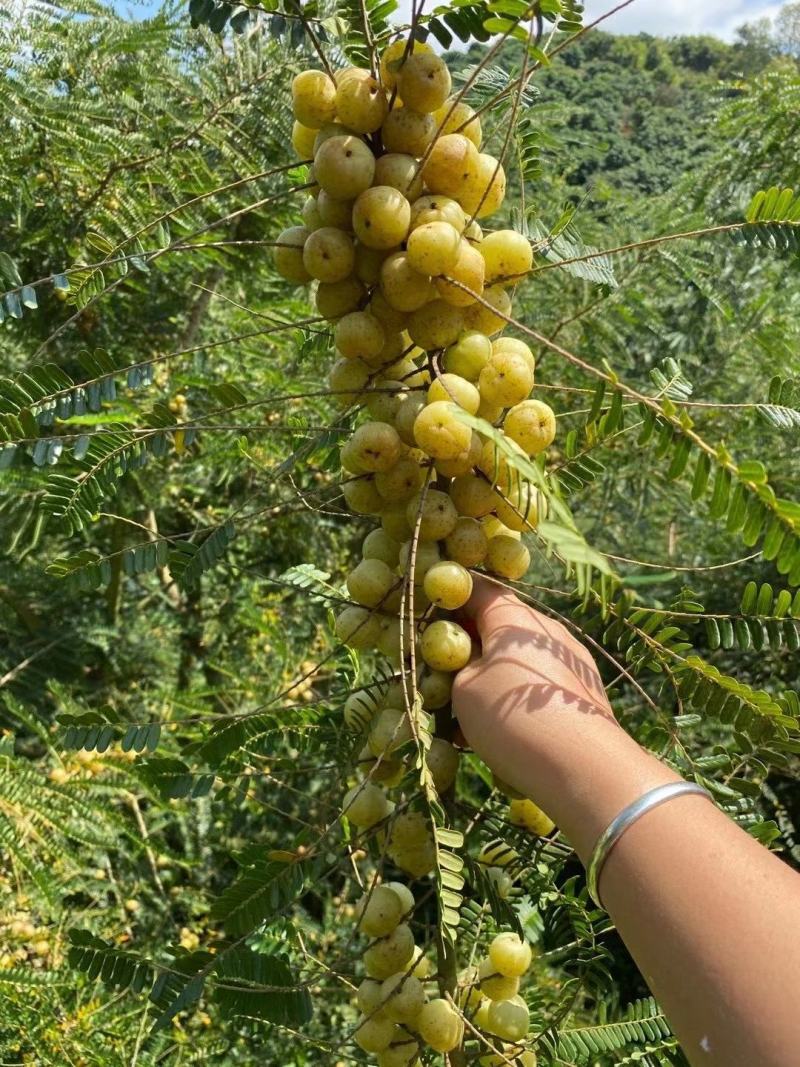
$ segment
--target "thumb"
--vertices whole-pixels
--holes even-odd
[[[491,639],[493,632],[501,626],[519,624],[521,615],[525,614],[528,610],[514,593],[493,582],[484,576],[473,573],[473,591],[469,600],[462,610],[467,619],[472,620],[481,642],[485,646]]]

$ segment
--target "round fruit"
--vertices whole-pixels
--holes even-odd
[[[490,1000],[497,1001],[507,1000],[517,994],[519,986],[519,978],[505,976],[497,972],[496,968],[489,958],[484,958],[480,963],[478,968],[481,990]]]
[[[430,279],[412,268],[405,253],[399,252],[388,256],[381,267],[381,290],[389,305],[399,311],[410,312],[421,307],[436,295]]]
[[[403,194],[410,202],[422,195],[423,183],[417,160],[414,156],[403,153],[386,153],[376,159],[374,182],[376,186],[380,185],[393,187]]]
[[[320,228],[324,224],[319,214],[317,198],[309,196],[306,200],[301,211],[304,225],[311,231]]]
[[[432,276],[444,274],[454,265],[458,257],[461,241],[461,235],[451,223],[444,221],[433,221],[416,226],[408,237],[406,252],[410,266],[423,275]]]
[[[353,1040],[366,1052],[379,1052],[386,1049],[396,1037],[399,1037],[402,1033],[394,1022],[379,1012],[370,1017],[362,1018],[353,1036]]]
[[[467,308],[475,303],[476,299],[483,294],[485,268],[483,259],[479,252],[463,238],[460,244],[458,257],[445,276],[435,280],[434,284],[441,298],[455,306]]]
[[[442,349],[453,342],[463,330],[464,323],[462,309],[454,307],[443,300],[432,300],[410,314],[408,325],[408,333],[412,341],[425,351],[433,351]],[[475,411],[479,403],[479,396],[475,405]],[[439,399],[447,399],[444,395]]]
[[[358,71],[339,83],[336,94],[336,110],[338,119],[357,133],[371,133],[380,127],[388,112],[388,102],[379,82],[368,73]]]
[[[417,494],[409,501],[406,512],[408,521],[412,528],[418,525],[419,537],[424,541],[438,541],[444,539],[454,527],[457,521],[458,514],[452,501],[447,494],[439,490],[430,489],[424,494]]]
[[[441,195],[425,195],[414,201],[411,206],[411,229],[436,221],[449,222],[460,234],[466,224],[466,218],[462,209],[456,200]]]
[[[381,982],[371,978],[366,978],[361,983],[358,988],[356,995],[356,1002],[362,1013],[366,1016],[370,1016],[381,1008],[383,1003],[382,988]]]
[[[479,247],[480,252],[484,259],[486,267],[486,283],[500,281],[504,284],[513,284],[525,276],[532,267],[533,253],[529,240],[523,235],[513,230],[498,230],[485,236]]]
[[[285,279],[295,284],[307,284],[311,279],[311,275],[304,265],[303,248],[312,231],[304,226],[293,226],[282,231],[278,236],[273,258],[276,270]]]
[[[396,78],[397,88],[406,108],[412,108],[422,113],[430,113],[440,108],[447,98],[451,87],[451,78],[446,62],[432,52],[418,52],[407,57],[398,70]]]
[[[459,514],[475,518],[480,518],[488,514],[494,509],[496,499],[494,490],[486,478],[475,474],[467,474],[456,477],[452,482],[450,486],[449,494]]]
[[[401,923],[387,936],[371,944],[363,955],[363,961],[368,976],[384,980],[399,971],[403,970],[412,957],[414,946],[413,935],[409,926],[405,923]]]
[[[316,199],[317,209],[323,226],[334,227],[348,232],[352,232],[352,212],[353,200],[337,200],[321,189]]]
[[[470,448],[473,431],[456,417],[457,405],[448,401],[438,401],[426,405],[415,419],[413,430],[415,442],[427,454],[437,460],[455,459]]]
[[[297,154],[301,160],[307,160],[313,158],[314,152],[314,142],[318,132],[316,129],[305,126],[296,120],[293,124],[291,137],[293,146]]]
[[[532,352],[529,346],[524,342],[516,338],[505,336],[501,336],[491,342],[492,352],[497,353],[504,350],[511,350],[518,354],[523,356],[530,366],[532,371],[535,371],[535,360]]]
[[[381,635],[381,625],[378,616],[361,607],[355,606],[347,606],[336,617],[334,630],[337,638],[342,642],[352,648],[357,649],[371,648],[376,647]]]
[[[368,471],[387,471],[399,458],[403,447],[395,428],[384,422],[365,422],[354,431],[352,438],[353,449],[364,469]]]
[[[490,538],[486,558],[486,566],[491,572],[509,580],[516,581],[522,578],[527,572],[530,565],[530,552],[522,542],[509,535],[501,535]]]
[[[362,782],[355,786],[346,793],[343,802],[343,814],[356,826],[360,828],[369,828],[388,816],[391,812],[394,806],[382,789],[368,782]]]
[[[355,203],[352,214],[352,222],[357,238],[367,247],[382,250],[394,249],[404,241],[408,233],[410,222],[410,204],[404,195],[396,189],[387,185],[375,185],[360,194]]]
[[[346,358],[352,359],[360,358],[368,361],[378,355],[384,347],[385,339],[384,329],[379,321],[368,312],[350,312],[339,319],[333,331],[334,342],[339,353]]]
[[[402,457],[387,471],[376,474],[375,481],[376,488],[384,500],[398,502],[407,500],[419,490],[425,477],[423,469],[411,457]]]
[[[421,653],[427,665],[436,670],[449,671],[458,671],[468,663],[471,655],[471,640],[468,633],[459,625],[448,620],[436,620],[425,629],[421,638]]]
[[[339,282],[319,284],[315,299],[315,305],[320,315],[329,321],[334,321],[346,313],[356,309],[366,294],[366,290],[360,281],[352,276]]]
[[[480,457],[482,449],[482,443],[479,435],[473,430],[470,441],[469,447],[452,460],[444,460],[440,459],[435,462],[435,467],[438,473],[451,478],[472,472]]]
[[[416,978],[401,972],[387,978],[382,984],[382,995],[385,1002],[384,1011],[389,1018],[398,1023],[413,1024],[427,1000],[426,994],[422,983]]]
[[[368,738],[368,746],[373,755],[378,756],[390,753],[410,740],[413,736],[408,717],[405,711],[398,708],[383,708],[377,714],[372,724]]]
[[[482,142],[482,132],[480,120],[471,107],[462,101],[458,101],[456,97],[451,97],[433,114],[440,134],[460,133],[467,137],[479,150]]]
[[[376,162],[371,151],[363,141],[352,135],[330,137],[320,147],[315,157],[314,167],[315,177],[321,188],[336,200],[353,200],[372,185]]]
[[[390,590],[397,583],[397,579],[392,570],[384,563],[377,559],[369,559],[360,561],[347,577],[347,588],[353,600],[366,607],[377,607],[384,602]]]
[[[340,229],[332,227],[323,227],[309,234],[303,249],[303,265],[310,275],[320,281],[330,283],[344,280],[352,273],[354,262],[354,249],[352,239]]]
[[[463,1022],[456,1008],[445,999],[435,999],[428,1002],[422,1009],[416,1020],[416,1028],[425,1042],[437,1052],[449,1052],[459,1045],[463,1036]]]
[[[400,153],[419,157],[423,155],[435,136],[436,124],[432,115],[420,113],[407,106],[389,112],[381,128],[381,135],[384,147],[390,153]]]
[[[469,381],[453,373],[445,373],[438,376],[431,384],[428,390],[427,397],[429,403],[441,401],[451,401],[471,414],[476,414],[480,404],[480,394],[477,388]]]
[[[416,551],[413,558],[414,568],[413,580],[417,585],[421,585],[427,572],[434,566],[440,562],[440,550],[436,540],[417,540]],[[409,571],[413,541],[409,540],[402,544],[399,555],[399,573],[404,574]]]
[[[493,1002],[489,1008],[488,1019],[489,1028],[492,1033],[505,1040],[516,1042],[523,1040],[528,1032],[530,1021],[528,1008],[523,999],[517,995],[506,1000]]]
[[[397,74],[408,55],[422,53],[430,53],[431,49],[429,45],[415,38],[410,44],[406,38],[400,38],[387,47],[382,53],[380,61],[380,72],[382,84],[388,91],[394,89],[397,83]]]
[[[468,183],[475,180],[477,175],[478,154],[473,142],[461,134],[448,134],[437,138],[430,150],[422,172],[426,187],[434,194],[441,194],[455,198]]]
[[[554,440],[556,432],[556,420],[554,412],[546,403],[533,399],[528,399],[520,402],[510,409],[504,418],[503,427],[505,434],[516,442],[531,456],[537,455],[546,449]]]
[[[506,188],[506,179],[503,167],[493,156],[480,153],[477,158],[475,175],[463,188],[458,198],[467,215],[484,218],[498,210],[504,200]]]
[[[436,790],[440,795],[446,792],[452,785],[455,780],[458,769],[460,759],[458,751],[446,740],[439,738],[433,738],[431,745],[426,755],[426,763],[432,776]]]
[[[466,567],[474,567],[480,565],[485,559],[488,549],[488,539],[484,528],[477,519],[466,517],[460,517],[451,533],[446,537],[445,548],[448,557]]]
[[[530,966],[532,959],[532,951],[530,945],[525,941],[521,940],[517,934],[509,931],[498,934],[490,945],[488,955],[497,972],[507,977],[520,977],[526,973]]]
[[[348,696],[344,704],[343,715],[345,725],[350,729],[359,731],[365,729],[375,715],[377,704],[376,696],[370,691],[361,689],[355,691]]]
[[[494,285],[486,288],[481,295],[483,303],[474,302],[469,308],[465,318],[468,327],[484,333],[488,336],[492,336],[504,328],[511,313],[511,298],[506,290],[502,286]],[[481,256],[481,264],[484,264]]]
[[[410,1037],[401,1037],[398,1041],[393,1043],[386,1049],[378,1053],[377,1060],[378,1067],[421,1067],[421,1062],[417,1055],[419,1048],[417,1040]]]
[[[529,365],[522,356],[507,349],[493,354],[486,366],[480,372],[478,384],[482,398],[491,403],[504,407],[519,404],[528,397],[533,386],[534,375]]]
[[[403,914],[402,903],[398,895],[392,889],[385,886],[378,886],[363,897],[357,908],[359,930],[369,937],[380,937],[390,934],[400,922]]]
[[[336,113],[336,85],[325,72],[316,70],[306,70],[296,75],[292,82],[292,99],[295,118],[306,127],[318,129],[324,124],[333,121]]]
[[[471,382],[477,382],[481,371],[490,360],[492,353],[492,342],[483,334],[472,331],[464,331],[453,345],[449,346],[444,354],[443,365],[446,371],[460,376]]]
[[[533,834],[540,836],[545,836],[551,833],[555,826],[554,822],[532,801],[528,799],[510,801],[508,819],[514,825],[521,826]]]
[[[386,501],[382,501],[383,506],[381,510],[381,525],[385,532],[391,537],[402,544],[411,537],[412,531],[406,516],[406,506],[404,502],[397,505],[386,506]]]
[[[432,604],[445,610],[454,611],[466,604],[472,593],[473,582],[470,573],[460,564],[450,561],[442,561],[430,568],[425,576],[423,586],[425,592]]]
[[[425,673],[419,684],[419,691],[423,699],[424,707],[428,710],[436,710],[443,707],[450,702],[452,689],[453,678],[452,674],[438,671],[430,671]]]
[[[505,492],[497,494],[495,508],[498,517],[510,530],[522,531],[535,529],[540,519],[546,515],[546,498],[533,486],[527,482],[521,482]]]
[[[355,132],[342,124],[337,122],[330,122],[323,125],[316,133],[313,149],[313,154],[315,157],[321,146],[329,139],[338,136],[347,136],[351,135]]]
[[[344,483],[342,487],[343,495],[349,508],[357,514],[375,514],[381,511],[384,502],[374,483],[374,479],[368,476],[361,476]]]
[[[401,901],[403,908],[403,917],[407,916],[413,911],[415,904],[415,900],[412,892],[404,883],[392,881],[384,884],[390,888],[397,894]]]

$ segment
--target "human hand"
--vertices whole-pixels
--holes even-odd
[[[673,774],[644,752],[617,724],[598,670],[590,653],[562,624],[523,604],[514,594],[484,578],[476,578],[473,595],[467,607],[481,640],[481,654],[457,675],[453,689],[453,709],[467,742],[501,779],[542,806],[581,850],[584,839],[588,847],[612,815],[643,790],[643,780],[672,780]]]

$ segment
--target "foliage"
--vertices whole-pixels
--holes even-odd
[[[360,527],[345,511],[335,473],[336,444],[352,426],[323,390],[331,339],[304,301],[275,275],[268,251],[275,234],[295,220],[308,173],[290,157],[289,77],[321,52],[336,66],[390,37],[390,4],[328,6],[195,4],[134,23],[96,2],[0,20],[0,260],[4,378],[0,382],[0,604],[4,613],[0,679],[5,734],[0,752],[0,925],[0,1049],[4,1063],[345,1063],[355,1017],[340,991],[352,975],[353,852],[364,848],[377,866],[382,850],[340,822],[337,798],[358,746],[341,725],[341,705],[370,667],[332,640],[328,616],[342,600],[342,568]],[[559,397],[559,436],[548,457],[546,484],[561,518],[532,542],[534,563],[519,592],[596,643],[613,703],[628,731],[681,772],[702,782],[756,838],[799,862],[797,776],[799,702],[794,692],[800,593],[800,506],[795,502],[800,398],[795,128],[800,81],[795,63],[758,40],[619,38],[596,30],[542,62],[541,51],[560,47],[580,24],[578,5],[538,4],[542,35],[528,55],[538,64],[516,112],[514,84],[530,40],[514,3],[434,8],[418,25],[447,48],[453,38],[474,43],[451,57],[497,151],[513,118],[509,202],[538,252],[532,280],[517,293],[512,331],[537,348],[539,390]],[[528,994],[541,1063],[683,1063],[681,1052],[602,914],[591,907],[568,845],[558,837],[536,841],[510,825],[486,771],[468,759],[460,794],[476,821],[466,838],[443,836],[456,902],[447,920],[459,943],[516,921],[540,950]],[[498,836],[519,854],[511,897],[501,899],[475,856]],[[483,41],[504,28],[512,39],[493,55]],[[438,921],[432,899],[420,922],[428,934]]]

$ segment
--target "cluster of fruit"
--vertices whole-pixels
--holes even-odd
[[[377,1053],[378,1067],[416,1067],[422,1044],[438,1052],[450,1052],[463,1042],[466,1019],[471,1028],[485,1032],[494,1048],[496,1038],[503,1042],[502,1048],[479,1059],[482,1065],[509,1063],[525,1067],[535,1067],[535,1053],[520,1047],[529,1032],[529,1010],[519,994],[520,979],[527,971],[532,959],[531,947],[514,933],[500,933],[492,940],[485,958],[460,974],[455,999],[429,998],[424,985],[431,972],[431,964],[420,950],[406,921],[413,911],[415,902],[411,891],[401,883],[391,882],[375,886],[358,906],[358,929],[372,940],[362,956],[367,975],[358,988],[356,1000],[362,1014],[355,1035],[356,1042],[368,1053]]]
[[[353,512],[380,520],[363,541],[362,558],[346,579],[350,603],[335,619],[336,637],[355,649],[380,651],[401,673],[391,686],[369,685],[347,698],[344,723],[366,737],[358,760],[361,777],[343,799],[345,816],[359,830],[387,831],[385,853],[400,870],[417,879],[435,867],[436,849],[428,817],[404,807],[398,811],[386,791],[400,784],[414,759],[402,751],[421,729],[427,736],[449,706],[453,678],[473,654],[472,638],[450,614],[464,607],[473,590],[472,567],[515,581],[527,572],[531,558],[520,534],[537,527],[546,499],[518,471],[514,453],[527,460],[547,450],[555,435],[555,416],[549,406],[533,398],[534,356],[524,341],[500,336],[510,316],[512,290],[531,270],[534,255],[527,238],[507,228],[485,233],[478,222],[499,210],[505,195],[505,175],[500,161],[482,151],[480,118],[456,96],[446,64],[425,43],[399,40],[384,51],[378,70],[304,71],[293,80],[294,148],[311,165],[302,225],[283,230],[275,245],[277,271],[293,284],[315,283],[316,309],[332,326],[337,358],[329,373],[330,390],[343,408],[360,407],[356,428],[341,450],[344,500]],[[427,1001],[408,917],[414,905],[410,891],[398,883],[374,887],[362,909],[361,930],[376,940],[363,955],[368,977],[358,993],[363,1018],[355,1040],[367,1051],[380,1053],[380,1067],[415,1064],[419,1041],[444,1052],[462,1042],[464,1005],[441,999]],[[474,1024],[503,1040],[520,1041],[527,1031],[527,1008],[516,996],[519,974],[485,970],[469,1005],[484,1014]],[[424,755],[430,778],[439,795],[449,791],[457,775],[460,753],[446,738],[436,736]],[[499,888],[512,881],[500,862],[493,867]],[[483,434],[472,428],[463,412],[493,426]],[[513,1062],[530,1066],[534,1055],[515,1050]]]

